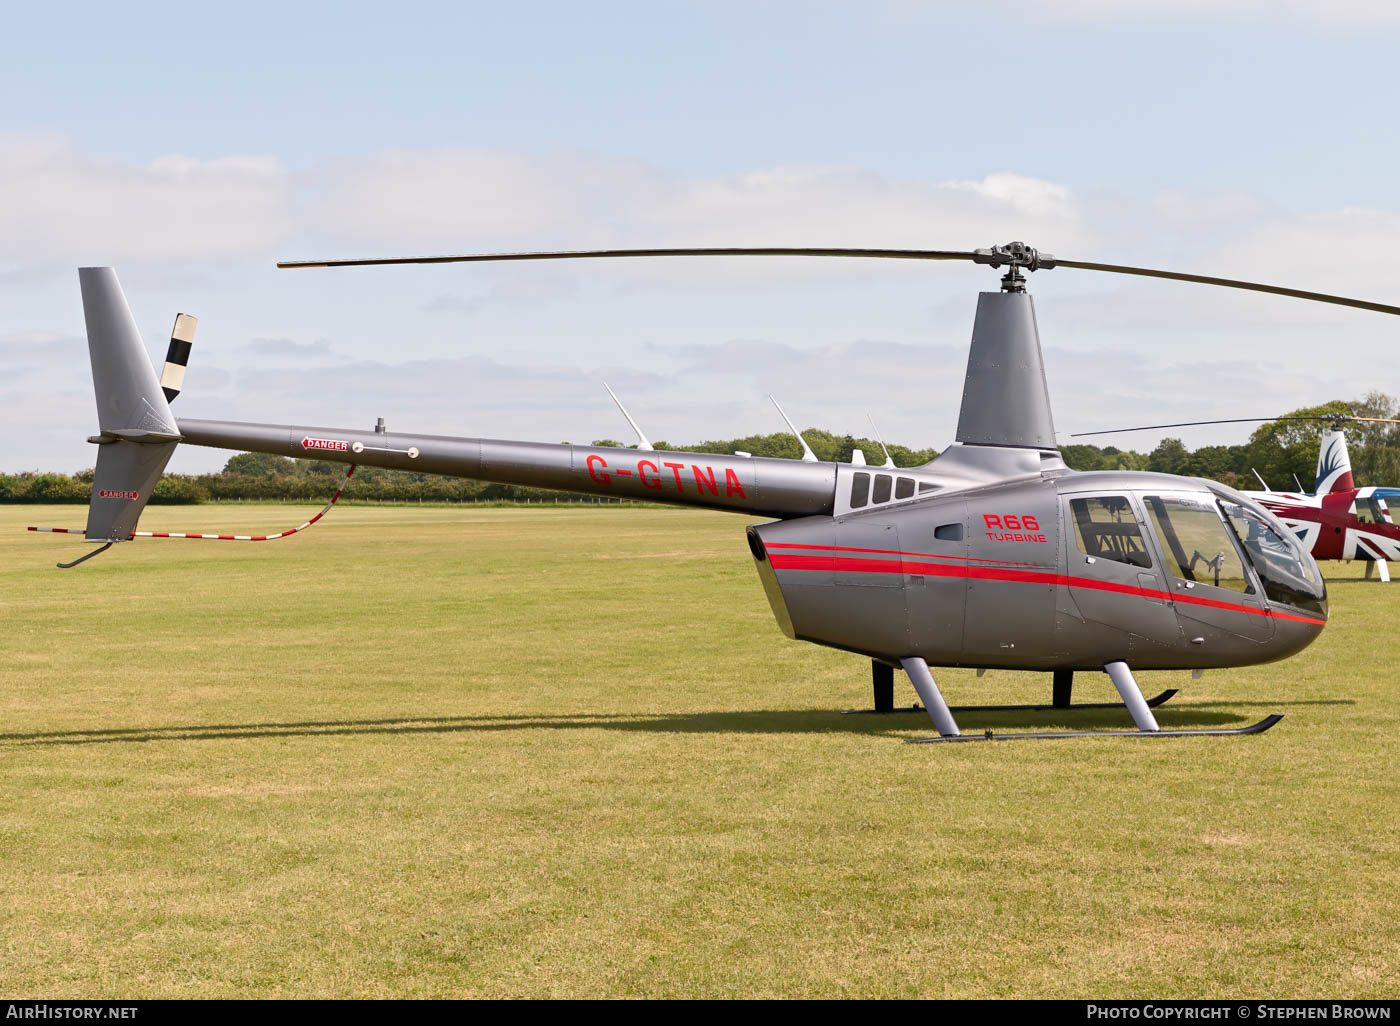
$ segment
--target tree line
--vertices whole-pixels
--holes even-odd
[[[1166,438],[1150,452],[1087,444],[1069,444],[1060,448],[1067,464],[1077,470],[1143,470],[1209,478],[1243,490],[1258,486],[1255,471],[1273,488],[1292,490],[1297,479],[1306,490],[1312,487],[1323,423],[1279,421],[1261,425],[1244,444],[1187,449],[1178,438]],[[338,487],[345,470],[341,464],[244,452],[229,459],[221,472],[201,475],[167,474],[157,485],[150,502],[160,504],[187,504],[214,501],[324,501]],[[576,498],[569,493],[361,466],[345,496],[347,500],[416,502],[533,501]],[[1352,423],[1346,429],[1356,484],[1400,484],[1400,425]],[[71,474],[29,472],[0,476],[0,503],[87,503],[92,487],[93,469]],[[658,450],[719,453],[748,452],[754,456],[799,459],[803,451],[789,432],[680,445],[656,442]],[[849,462],[855,449],[861,449],[870,463],[884,462],[879,441],[808,428],[803,434],[819,460]],[[1372,392],[1356,402],[1335,401],[1291,412],[1285,416],[1323,416],[1337,414],[1400,419],[1400,402],[1385,393]],[[939,450],[889,444],[890,453],[898,467],[918,466],[934,459]],[[622,446],[613,439],[597,439],[594,446]]]

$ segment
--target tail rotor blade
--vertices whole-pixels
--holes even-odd
[[[197,325],[197,318],[183,313],[178,313],[172,330],[165,364],[160,379],[160,383],[167,402],[172,402],[180,394]]]

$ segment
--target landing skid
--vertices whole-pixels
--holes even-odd
[[[954,713],[971,712],[1069,711],[1090,710],[1121,709],[1125,707],[1122,703],[1084,703],[1068,705],[1004,705],[950,706],[950,711]],[[908,707],[893,708],[888,710],[870,709],[843,710],[842,715],[863,714],[882,714],[926,712],[922,706],[915,704]],[[1145,699],[1148,708],[1157,708],[1179,693],[1179,689],[1168,689],[1150,699]]]
[[[1128,665],[1121,660],[1104,663],[1104,670],[1111,679],[1138,730],[1015,732],[998,734],[987,728],[980,734],[963,735],[951,710],[947,705],[923,657],[912,656],[900,661],[940,736],[908,740],[913,743],[960,741],[1032,739],[1050,739],[1078,737],[1176,737],[1234,736],[1263,733],[1282,719],[1282,714],[1271,714],[1253,725],[1237,728],[1161,730]],[[1057,671],[1054,710],[1068,707],[1071,671]]]
[[[1209,736],[1232,736],[1264,733],[1283,718],[1283,714],[1270,714],[1254,724],[1240,728],[1202,729],[1180,729],[1149,731],[1135,730],[1116,730],[996,733],[988,729],[983,734],[962,734],[906,739],[906,743],[922,744],[926,743],[959,742],[1026,739],[1049,739],[1083,737],[1155,737],[1159,738]]]

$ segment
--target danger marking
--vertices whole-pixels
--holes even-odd
[[[137,491],[114,490],[108,490],[104,489],[99,491],[99,497],[104,498],[109,498],[134,500],[140,497]]]
[[[319,450],[348,451],[349,447],[347,441],[340,440],[305,437],[300,441],[304,450]]]

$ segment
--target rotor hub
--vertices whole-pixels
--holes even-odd
[[[1014,241],[1005,245],[975,250],[973,254],[973,262],[997,268],[1005,266],[1009,269],[1002,279],[1001,289],[1008,292],[1024,292],[1026,280],[1020,269],[1032,272],[1039,269],[1052,269],[1055,265],[1054,255],[1042,253],[1020,241]]]

